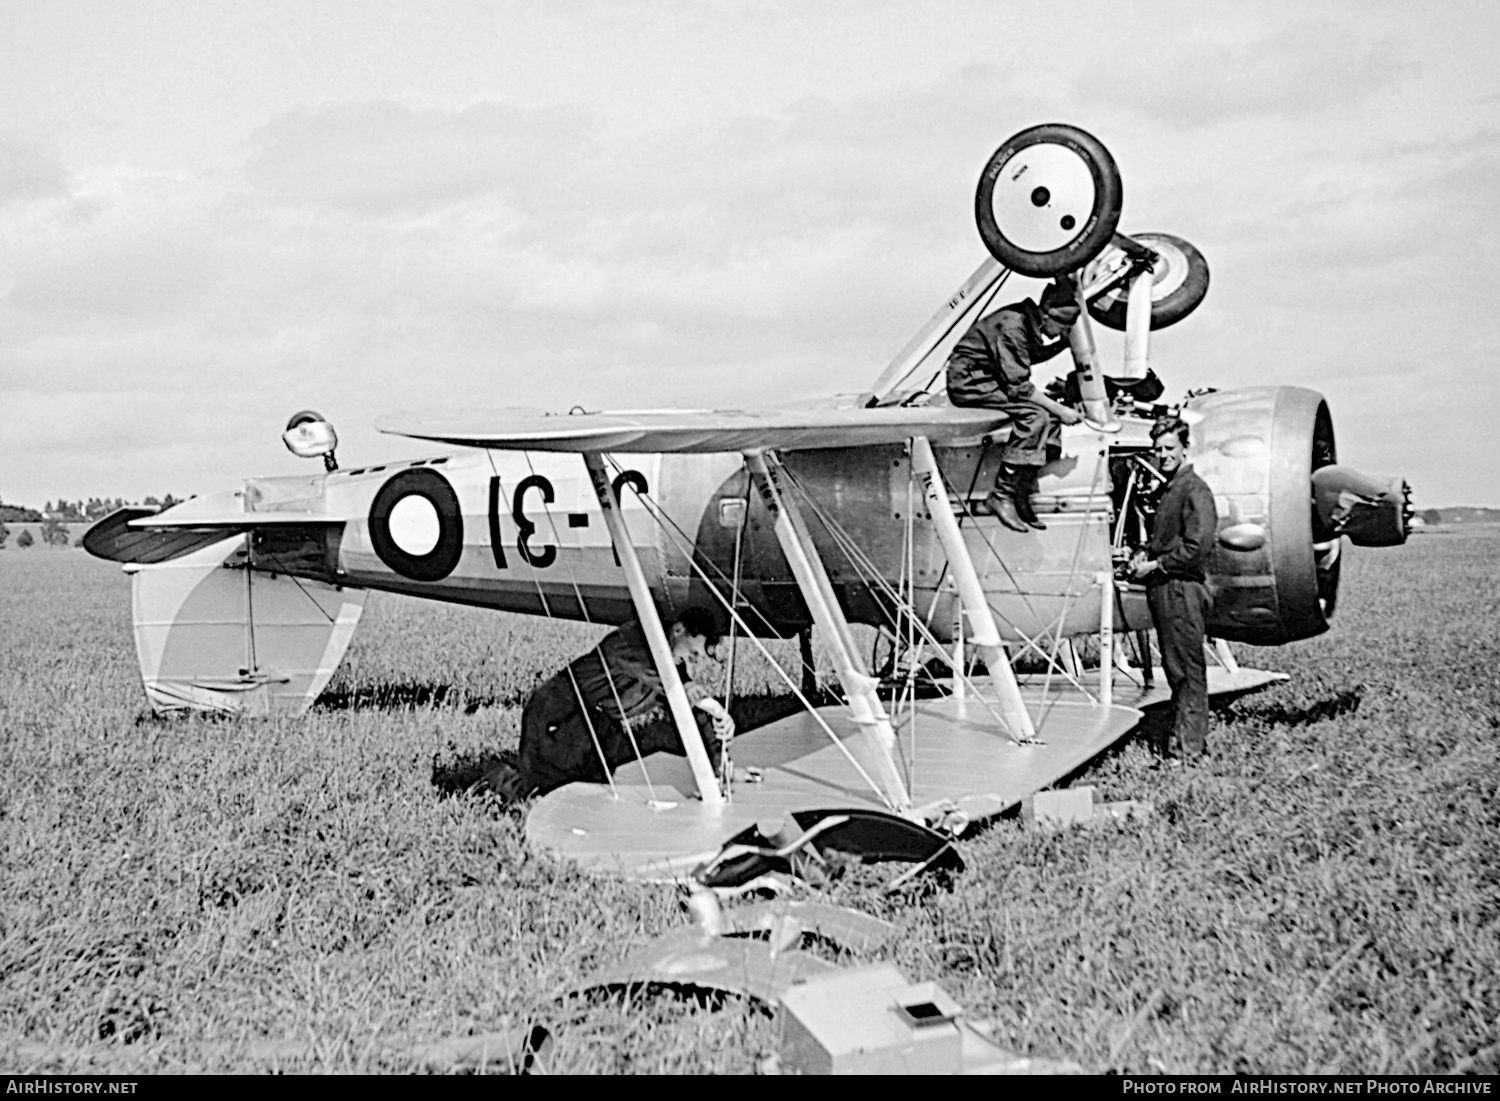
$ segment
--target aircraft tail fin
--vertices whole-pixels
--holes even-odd
[[[249,569],[245,547],[246,535],[217,533],[214,542],[151,564],[139,559],[125,567],[132,576],[134,630],[144,688],[156,713],[190,710],[260,715],[301,713],[310,707],[335,672],[351,640],[363,608],[366,591]]]

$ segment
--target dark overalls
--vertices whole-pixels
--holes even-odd
[[[1162,567],[1147,578],[1147,598],[1160,647],[1164,672],[1172,691],[1173,716],[1172,749],[1191,760],[1205,753],[1208,721],[1207,669],[1205,653],[1206,621],[1213,605],[1204,570],[1217,532],[1217,514],[1212,492],[1187,463],[1183,463],[1171,478],[1159,504],[1146,555]]]
[[[641,627],[631,622],[606,636],[597,646],[536,688],[523,709],[518,767],[520,795],[543,794],[573,781],[602,782],[620,765],[660,750],[682,756],[684,749],[674,722],[664,706],[665,695]],[[711,762],[718,768],[719,740],[713,733],[711,717],[695,708],[693,713]],[[687,682],[686,669],[679,664],[679,675]]]
[[[953,406],[992,408],[1009,417],[1013,432],[1001,455],[1002,462],[1021,467],[1041,467],[1059,452],[1061,424],[1053,415],[1029,400],[1037,390],[1031,379],[1031,366],[1050,360],[1069,345],[1067,340],[1046,341],[1041,331],[1042,315],[1036,303],[1027,299],[995,311],[977,321],[954,347],[947,364],[947,391]]]

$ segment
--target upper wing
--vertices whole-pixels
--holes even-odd
[[[551,415],[519,410],[499,410],[490,414],[467,412],[446,416],[395,414],[378,419],[376,428],[386,433],[465,446],[512,450],[641,452],[645,453],[726,452],[763,449],[800,450],[896,443],[920,434],[938,443],[983,435],[1007,419],[993,410],[939,406],[738,410],[665,410]]]

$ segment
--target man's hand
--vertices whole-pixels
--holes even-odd
[[[690,705],[697,705],[702,701],[710,697],[709,691],[697,683],[692,681],[688,681],[683,685]]]
[[[1132,561],[1130,567],[1131,576],[1134,580],[1141,581],[1159,569],[1159,563],[1148,559],[1141,552]]]
[[[736,728],[732,718],[724,707],[715,699],[703,692],[700,699],[693,701],[694,705],[711,716],[715,733],[721,740],[727,740],[733,737]]]
[[[1083,419],[1082,415],[1071,407],[1054,400],[1042,393],[1038,392],[1033,394],[1028,400],[1033,404],[1044,409],[1064,423],[1070,425],[1080,423]]]

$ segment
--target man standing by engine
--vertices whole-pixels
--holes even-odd
[[[1212,492],[1186,461],[1190,427],[1176,417],[1157,420],[1150,434],[1159,471],[1167,480],[1148,545],[1131,563],[1132,578],[1147,585],[1148,604],[1157,633],[1165,675],[1172,691],[1173,727],[1168,754],[1195,761],[1205,755],[1208,718],[1207,673],[1204,647],[1206,620],[1212,606],[1204,569],[1217,532],[1217,512]]]

